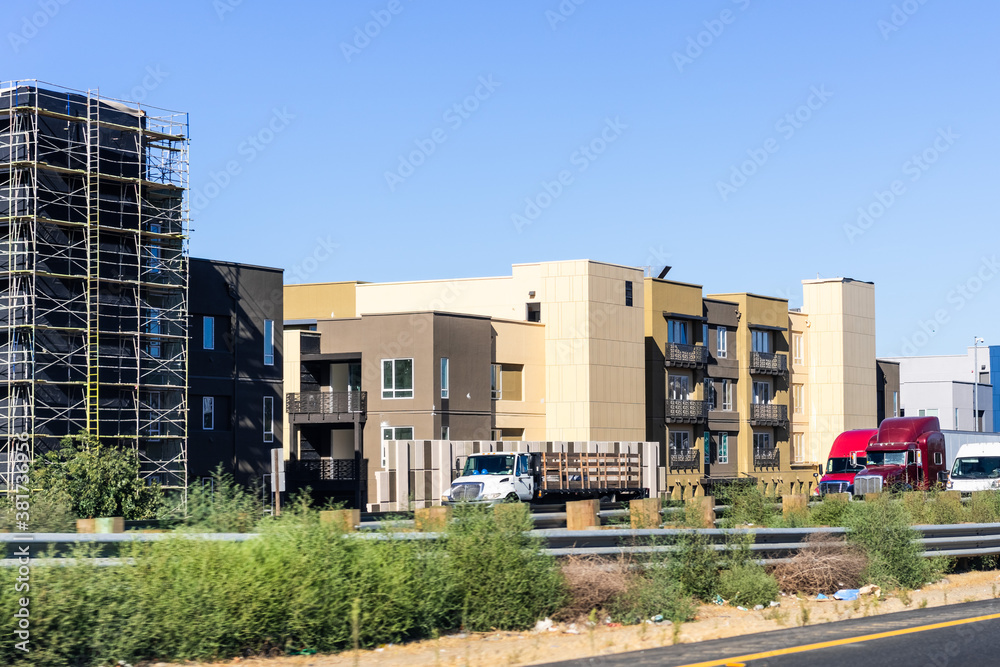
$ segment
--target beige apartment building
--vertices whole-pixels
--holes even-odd
[[[639,268],[582,260],[513,265],[511,276],[390,283],[344,282],[285,286],[287,459],[343,462],[353,456],[372,497],[376,472],[384,469],[393,440],[507,440],[659,443],[657,489],[678,498],[711,493],[714,485],[751,478],[770,489],[808,491],[835,435],[846,428],[875,425],[874,305],[872,285],[849,280],[804,281],[804,309],[790,313],[785,299],[742,293],[703,295],[699,285],[645,277]],[[348,465],[319,463],[324,471]]]

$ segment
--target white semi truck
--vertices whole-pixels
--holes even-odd
[[[638,453],[555,453],[537,452],[527,453],[497,452],[476,454],[467,457],[460,476],[452,482],[451,487],[441,498],[443,504],[466,502],[489,503],[550,500],[568,500],[594,498],[610,501],[645,497],[648,491],[642,486],[640,457]]]

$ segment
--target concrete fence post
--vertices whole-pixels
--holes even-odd
[[[715,500],[713,496],[706,495],[687,499],[687,503],[691,510],[688,514],[700,527],[707,528],[713,528],[715,524]]]
[[[599,516],[599,510],[600,504],[598,499],[588,499],[590,500],[572,501],[566,503],[567,525],[567,530],[584,530],[596,527],[600,525]]]
[[[654,529],[659,528],[662,522],[660,513],[661,507],[661,502],[659,498],[644,498],[631,500],[630,505],[630,524],[632,529]]]

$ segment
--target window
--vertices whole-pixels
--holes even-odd
[[[718,397],[714,382],[710,378],[706,378],[704,382],[705,398],[708,403],[710,409],[714,410],[718,409]]]
[[[149,423],[147,434],[150,436],[159,436],[161,433],[160,423],[161,397],[161,392],[149,392],[146,396],[146,407],[148,411],[147,416]]]
[[[899,412],[898,403],[898,392],[894,390],[893,395],[893,416],[896,417],[900,416]]]
[[[792,441],[792,463],[803,463],[805,459],[804,450],[804,434],[800,433],[794,433]]]
[[[441,427],[441,440],[450,440],[450,428],[447,424]]]
[[[403,359],[382,359],[382,399],[413,398],[413,359],[408,357]]]
[[[625,281],[625,305],[629,307],[633,306],[633,285],[632,281]]]
[[[273,396],[263,396],[263,403],[262,417],[263,429],[263,442],[270,443],[274,441],[274,418],[273,414],[274,400]]]
[[[771,386],[769,382],[761,382],[755,381],[753,384],[753,404],[771,404]]]
[[[491,397],[495,400],[502,400],[502,366],[499,364],[491,364]]]
[[[688,344],[688,329],[687,322],[676,320],[668,320],[668,342],[671,343]]]
[[[671,431],[669,436],[670,440],[670,447],[673,452],[682,452],[687,453],[690,449],[690,442],[691,434],[687,431]]]
[[[770,331],[752,330],[752,351],[759,352],[770,353]]]
[[[689,377],[682,375],[674,375],[672,374],[668,376],[668,398],[675,400],[688,400],[690,395]]]
[[[215,318],[212,316],[203,316],[203,349],[208,350],[214,350],[215,334]]]
[[[727,328],[723,326],[717,327],[717,358],[726,358],[728,349],[727,342]]]
[[[522,383],[523,365],[517,364],[499,364],[501,371],[501,375],[502,399],[506,401],[522,401]]]
[[[541,303],[526,303],[526,319],[530,322],[541,322]]]
[[[389,442],[397,440],[413,440],[413,427],[409,426],[401,427],[396,427],[386,426],[382,428],[381,467],[383,470],[388,469],[388,460]]]
[[[804,414],[804,386],[801,384],[796,384],[792,386],[793,400],[793,412],[796,414]]]
[[[449,398],[449,359],[443,356],[440,360],[441,392],[441,398],[445,399]]]
[[[724,411],[734,411],[733,394],[733,389],[734,381],[727,379],[722,379],[722,405],[721,409]]]
[[[720,464],[728,464],[728,433],[720,433],[719,438],[718,447],[717,451],[716,462]]]
[[[959,409],[955,407],[954,412],[954,429],[959,429]]]
[[[765,451],[769,451],[772,449],[771,444],[771,437],[769,433],[753,433],[753,442],[754,450],[758,452]]]
[[[264,325],[264,365],[274,365],[274,325],[273,320],[265,320]]]
[[[155,238],[151,238],[149,244],[150,258],[149,256],[148,267],[151,274],[158,274],[160,270],[162,251],[160,239]],[[157,234],[161,233],[161,225],[155,224],[150,224],[149,232],[153,234]]]
[[[920,409],[918,412],[918,416],[938,416],[938,409]]]
[[[162,333],[161,310],[154,308],[147,309],[147,316],[146,333],[150,335],[146,347],[146,352],[150,357],[161,358],[161,342],[158,336]]]
[[[804,364],[804,342],[802,334],[793,334],[792,338],[793,350],[793,363],[798,364]]]
[[[203,430],[214,430],[214,413],[215,401],[214,397],[206,396],[203,399],[203,405],[202,410],[203,414],[202,421],[202,426]]]
[[[933,452],[933,461],[934,465],[943,465],[943,457],[941,452]]]
[[[702,343],[707,347],[709,344],[709,326],[707,323],[703,323],[702,328]]]

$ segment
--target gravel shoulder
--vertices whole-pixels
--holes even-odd
[[[881,599],[866,597],[853,602],[808,598],[782,597],[780,606],[759,611],[742,611],[730,606],[702,605],[695,620],[682,625],[676,632],[670,623],[620,627],[600,625],[592,629],[583,624],[557,624],[548,631],[473,633],[355,652],[349,651],[341,654],[242,659],[213,663],[196,663],[203,666],[243,664],[249,667],[334,667],[338,666],[461,667],[494,667],[498,665],[529,665],[651,648],[679,642],[686,643],[715,639],[867,616],[874,616],[906,610],[1000,597],[1000,571],[979,571],[948,575],[944,580],[908,594],[883,594]]]

